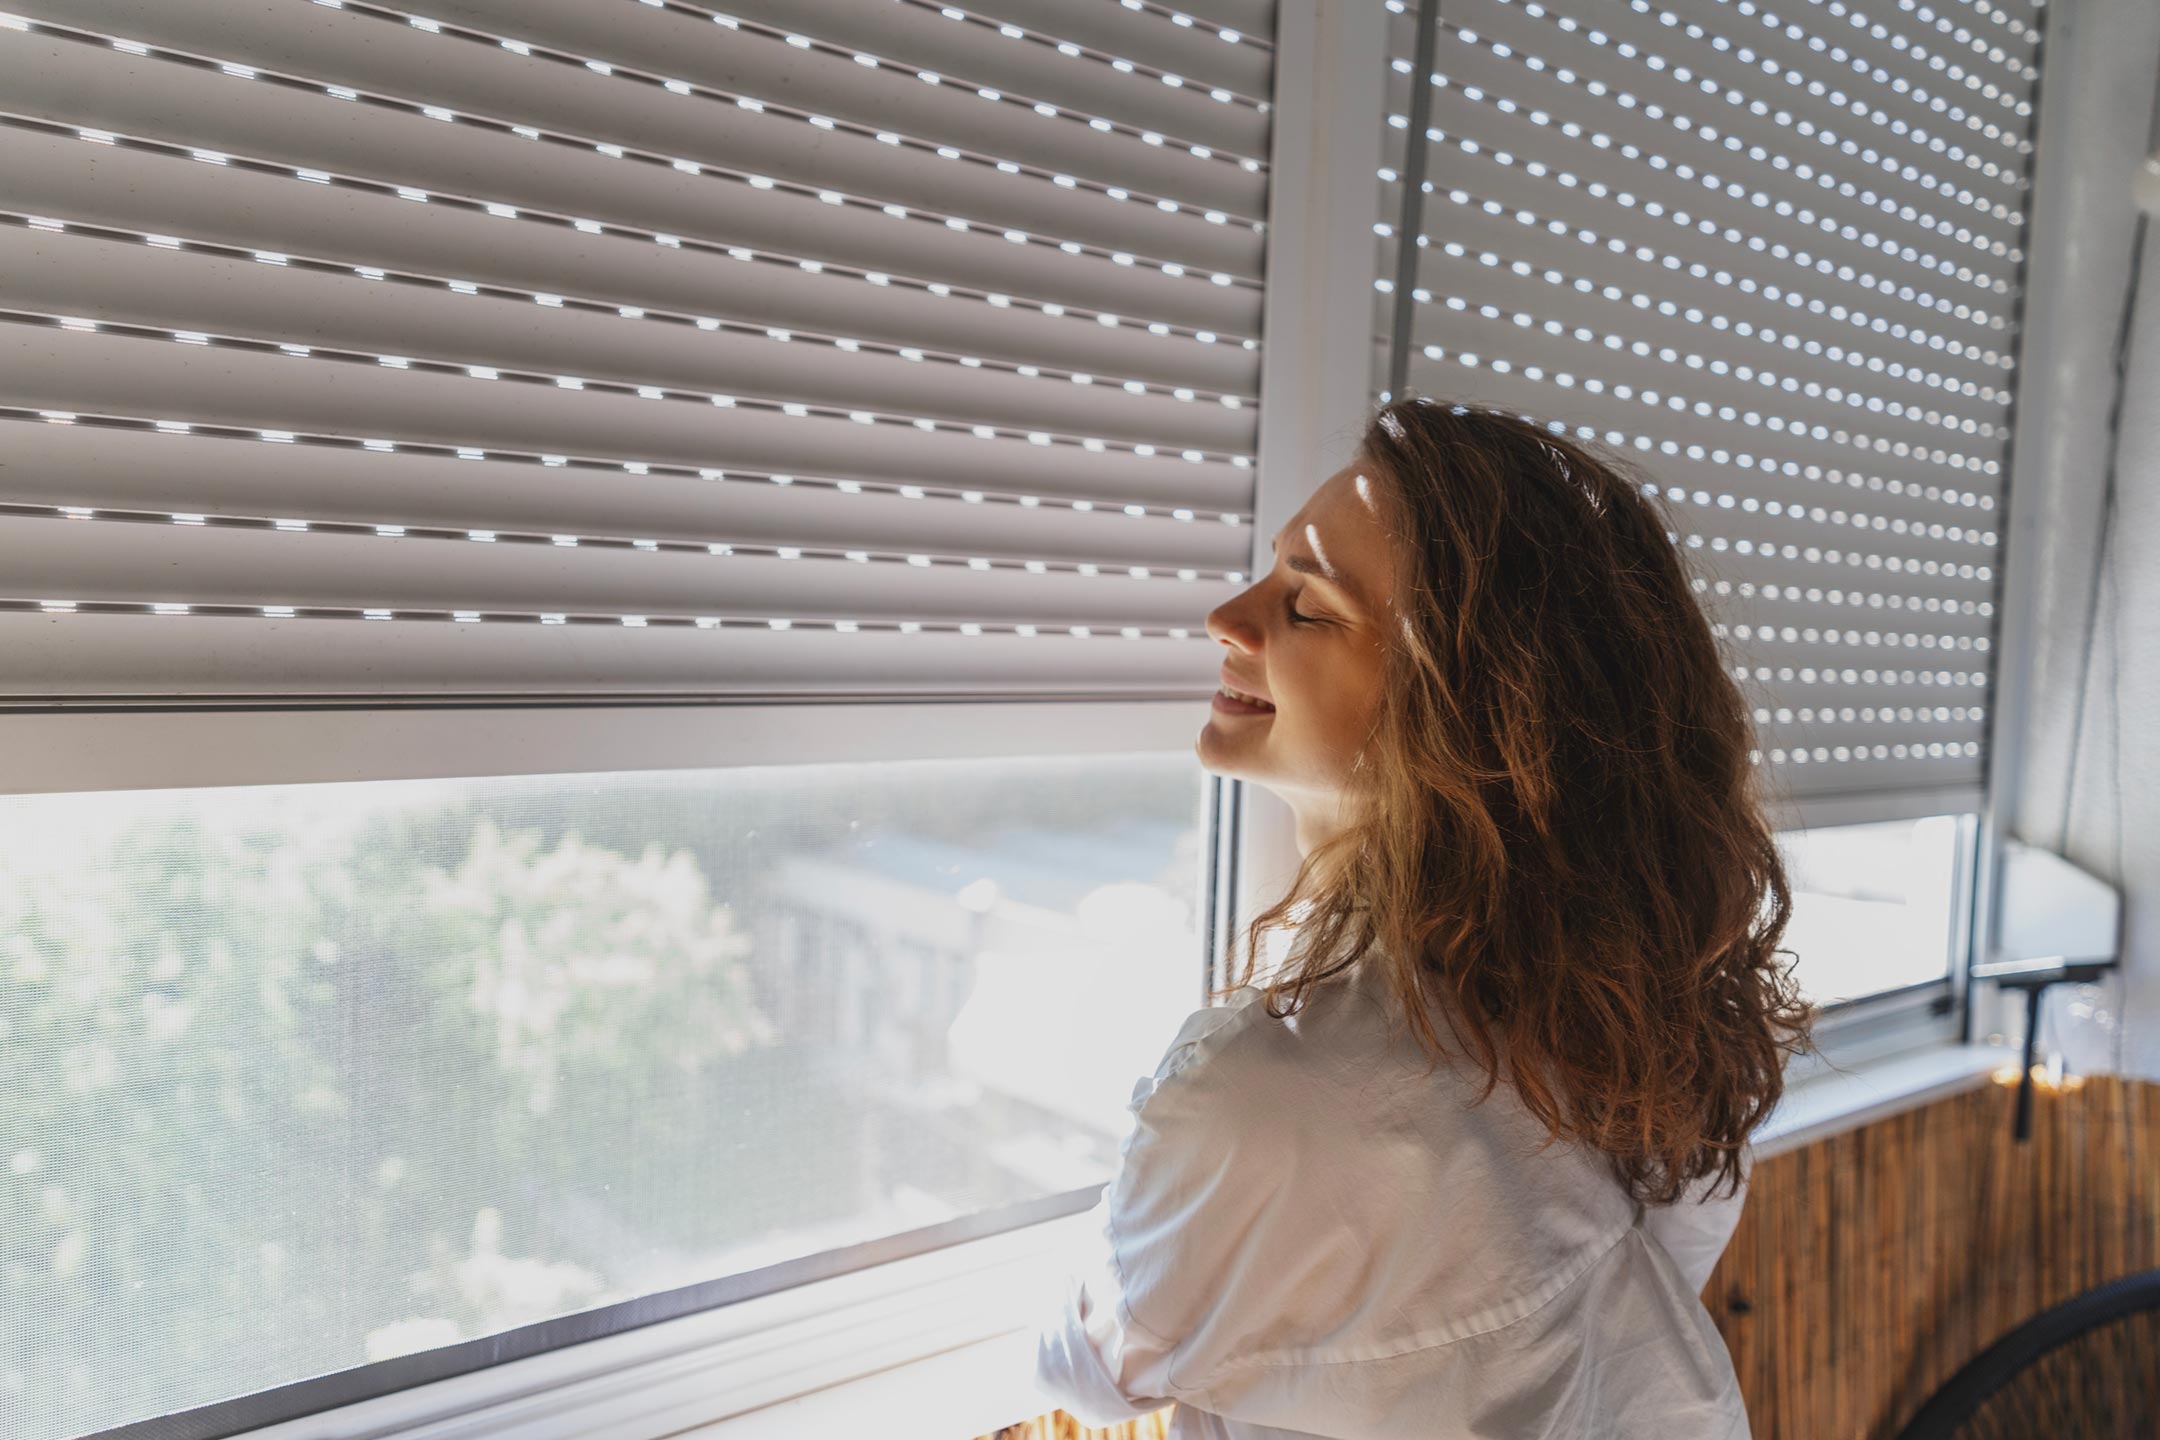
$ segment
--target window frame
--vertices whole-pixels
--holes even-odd
[[[1069,1212],[950,1246],[665,1318],[452,1374],[411,1378],[370,1394],[350,1394],[353,1378],[405,1364],[396,1359],[100,1432],[93,1440],[384,1440],[393,1436],[414,1440],[563,1440],[604,1431],[617,1440],[654,1440],[750,1414],[987,1341],[1018,1336],[1056,1299],[1088,1232],[1088,1213]],[[912,1424],[943,1440],[1012,1423],[1011,1406],[1037,1404],[1028,1375],[976,1395],[942,1396],[939,1414]]]
[[[1788,1083],[1798,1083],[1832,1069],[1929,1046],[1961,1043],[1966,1039],[1975,933],[1974,882],[1982,832],[1982,815],[1961,809],[1957,814],[1945,973],[1941,978],[1911,983],[1873,994],[1836,1001],[1817,1010],[1814,1031],[1817,1052],[1792,1058],[1787,1067]]]
[[[1017,697],[836,695],[829,698],[645,700],[575,704],[548,702],[335,705],[275,703],[207,708],[61,706],[0,710],[0,795],[391,780],[627,772],[748,766],[1174,751],[1191,747],[1207,692],[1197,686],[1187,693],[1099,700],[1056,694]]]

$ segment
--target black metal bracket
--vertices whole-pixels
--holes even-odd
[[[2022,1143],[2030,1137],[2033,1076],[2043,996],[2048,988],[2059,983],[2085,983],[2095,980],[2116,964],[2112,957],[2104,960],[2072,961],[2062,960],[2036,968],[2009,969],[1999,966],[1974,967],[1975,978],[1989,979],[2006,989],[2025,991],[2026,1019],[2014,1127],[2014,1139]]]

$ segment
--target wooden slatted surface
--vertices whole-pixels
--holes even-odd
[[[1740,1225],[1703,1294],[1730,1348],[1748,1403],[1755,1440],[1865,1440],[1892,1436],[1957,1368],[2023,1319],[2107,1280],[2160,1264],[2160,1084],[2094,1075],[2073,1091],[2037,1094],[2032,1138],[2021,1146],[2011,1139],[2014,1090],[1990,1084],[1761,1162]]]

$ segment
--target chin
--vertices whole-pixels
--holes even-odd
[[[1226,779],[1262,781],[1267,777],[1245,757],[1250,745],[1240,743],[1236,737],[1227,735],[1211,721],[1203,726],[1195,740],[1194,749],[1203,770]]]

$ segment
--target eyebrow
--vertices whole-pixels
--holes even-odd
[[[1362,596],[1342,575],[1339,566],[1333,575],[1329,574],[1317,560],[1301,554],[1293,553],[1283,558],[1283,563],[1293,571],[1311,576],[1331,585],[1348,598],[1362,607],[1366,604]],[[1280,549],[1281,531],[1271,538],[1271,551]]]

